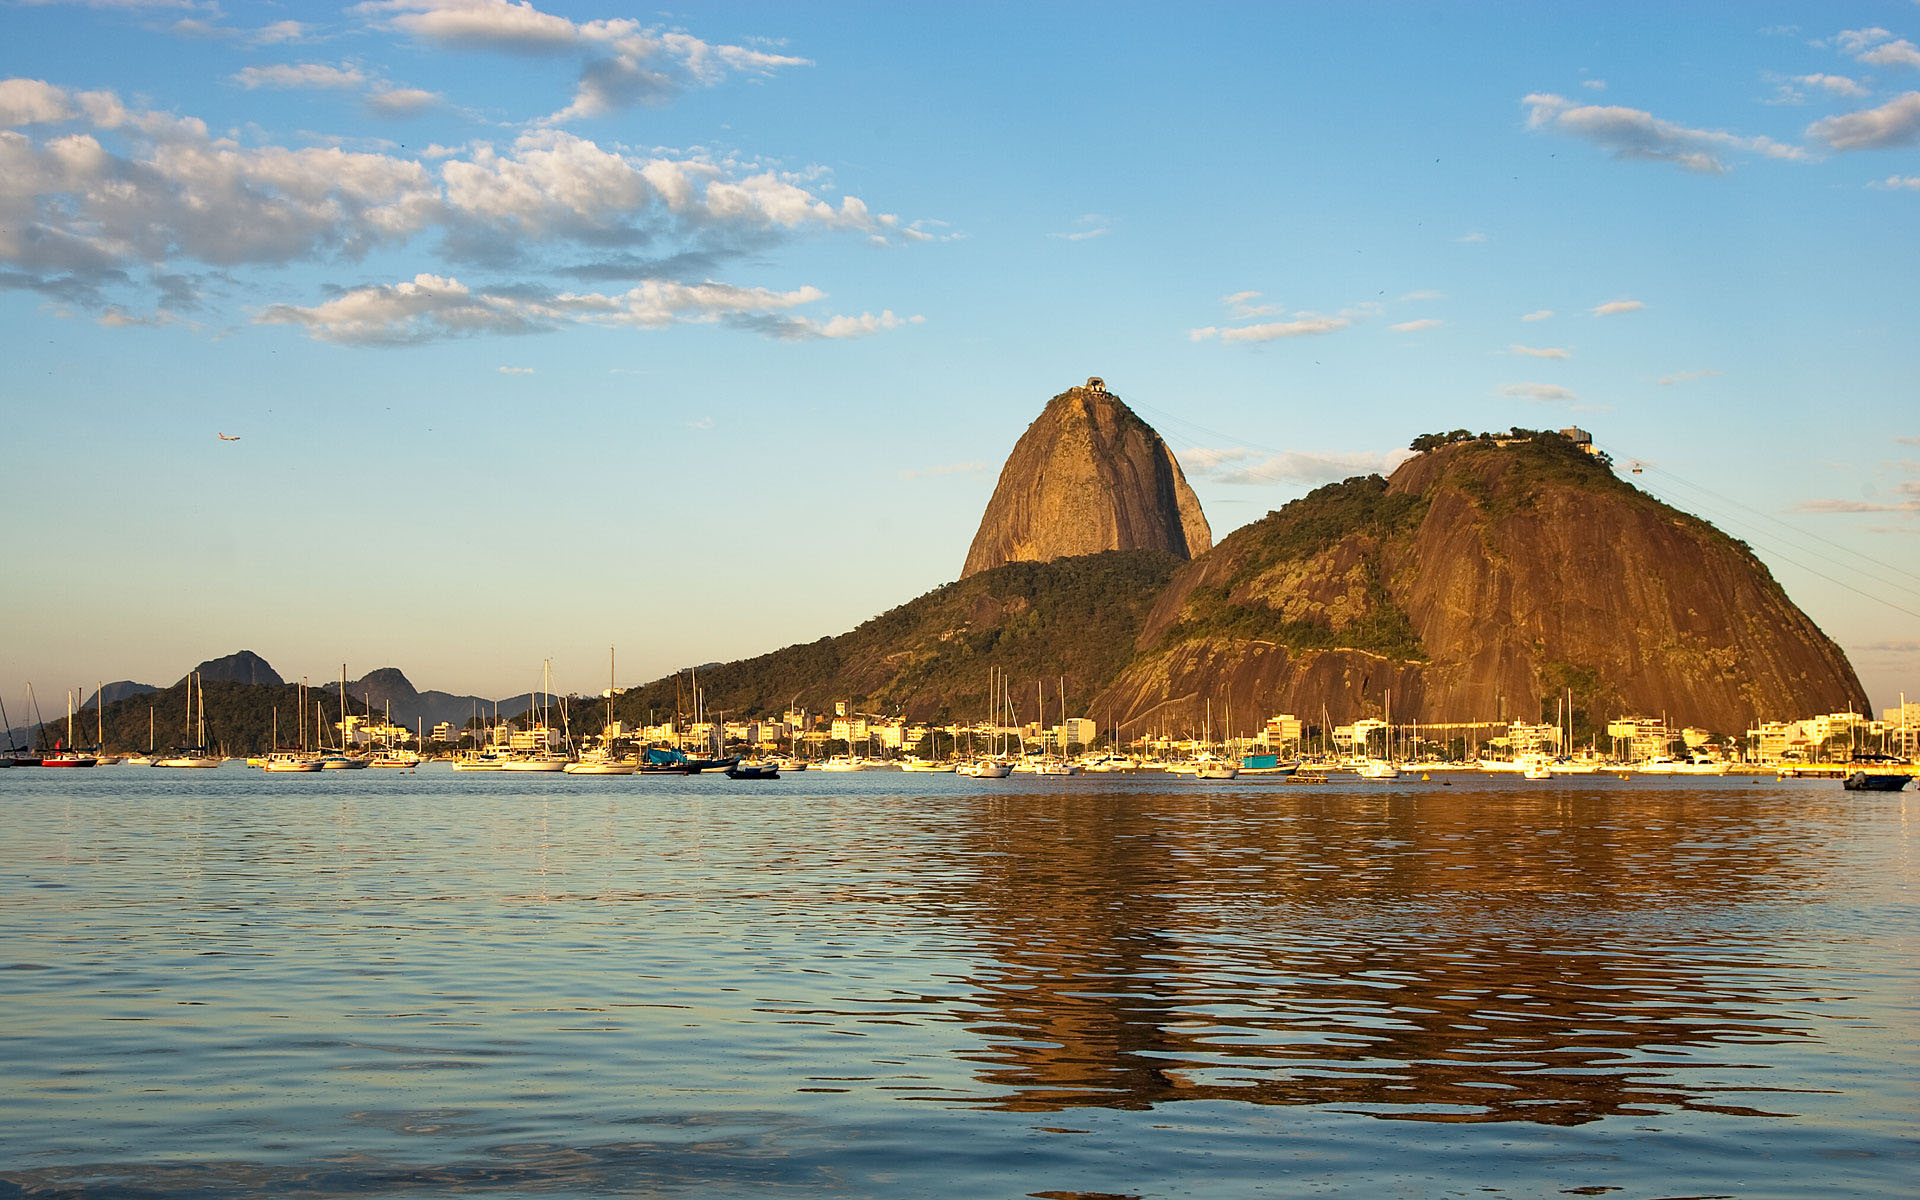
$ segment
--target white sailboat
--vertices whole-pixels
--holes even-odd
[[[186,738],[194,743],[155,759],[151,766],[158,768],[211,769],[220,766],[222,759],[205,746],[204,705],[204,685],[199,680],[199,672],[194,672],[188,676]],[[199,700],[198,739],[195,738],[195,705],[194,694],[197,684],[200,691]]]
[[[607,717],[599,748],[582,753],[577,760],[564,765],[564,773],[575,775],[618,776],[636,774],[639,766],[637,759],[616,757],[612,748],[613,704],[615,669],[614,664],[614,647],[609,648],[609,687],[607,693]]]

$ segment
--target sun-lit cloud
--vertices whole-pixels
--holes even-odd
[[[1615,315],[1639,311],[1645,308],[1645,302],[1633,299],[1622,299],[1598,304],[1590,310],[1592,316],[1599,317]]]
[[[1226,343],[1259,343],[1328,334],[1350,327],[1359,320],[1380,315],[1382,305],[1370,302],[1352,306],[1332,315],[1309,311],[1294,311],[1287,320],[1237,326],[1208,326],[1189,329],[1188,336],[1191,341],[1217,340]],[[1244,320],[1283,313],[1282,306],[1262,303],[1262,294],[1253,290],[1222,296],[1221,302],[1234,319]]]
[[[367,77],[361,69],[350,64],[335,66],[317,63],[301,63],[245,67],[232,77],[233,81],[245,89],[358,89],[367,82]]]
[[[1072,224],[1076,227],[1071,231],[1048,233],[1049,238],[1076,242],[1090,240],[1104,236],[1112,232],[1112,220],[1100,214],[1089,213],[1076,218]]]
[[[1277,314],[1282,311],[1281,306],[1266,302],[1262,292],[1249,290],[1235,293],[1222,297],[1221,303],[1236,320],[1249,320]]]
[[[128,108],[114,93],[72,91],[31,79],[0,82],[0,283],[102,310],[125,299],[107,293],[138,287],[141,274],[179,274],[183,265],[264,270],[310,262],[354,262],[375,250],[431,245],[444,260],[537,270],[560,256],[599,262],[630,258],[630,248],[646,247],[657,268],[621,271],[625,280],[671,273],[664,285],[805,237],[848,234],[891,246],[932,237],[892,214],[874,212],[858,196],[825,194],[806,174],[662,151],[637,155],[556,130],[532,130],[499,147],[489,142],[408,152],[258,144],[211,133],[195,118]],[[843,338],[911,321],[884,313],[780,322],[768,332],[787,338]],[[424,325],[516,328],[525,313],[443,307]],[[395,115],[435,102],[427,93],[385,92]],[[285,311],[317,310],[324,306],[291,304]]]
[[[1920,140],[1920,91],[1909,91],[1875,108],[1824,118],[1807,126],[1806,136],[1837,151],[1887,148],[1911,144]]]
[[[1850,77],[1830,74],[1817,73],[1794,77],[1794,82],[1805,87],[1820,89],[1832,95],[1849,98],[1865,97],[1869,89]]]
[[[440,95],[426,90],[405,88],[392,88],[372,91],[365,98],[366,106],[378,115],[395,118],[414,116],[440,106],[442,102]]]
[[[1554,310],[1548,309],[1541,309],[1524,314],[1519,318],[1523,322],[1531,323],[1551,319],[1555,314]]]
[[[1194,447],[1175,453],[1186,475],[1219,484],[1247,486],[1286,484],[1316,485],[1335,482],[1357,475],[1389,472],[1414,455],[1406,449],[1386,453],[1366,452],[1286,452],[1271,454],[1240,447],[1222,448]]]
[[[1502,385],[1496,393],[1503,398],[1523,400],[1540,403],[1572,403],[1578,399],[1577,394],[1560,385],[1532,382]]]
[[[1883,180],[1870,183],[1868,187],[1884,190],[1907,190],[1920,191],[1920,176],[1908,176],[1892,175]]]
[[[657,329],[678,323],[728,323],[784,340],[833,339],[863,336],[917,321],[888,313],[820,319],[788,314],[792,309],[825,299],[818,288],[805,287],[783,292],[711,282],[690,285],[652,280],[621,294],[538,292],[528,288],[475,290],[452,278],[422,274],[407,282],[355,288],[316,306],[273,305],[256,315],[257,323],[299,326],[317,340],[357,346],[401,346],[481,334],[531,334],[579,325]]]
[[[1718,370],[1707,369],[1678,372],[1660,377],[1657,381],[1660,386],[1670,386],[1702,379],[1720,376],[1722,372]]]
[[[537,8],[524,0],[370,0],[353,9],[376,25],[443,48],[541,56],[572,54],[584,58],[572,102],[540,121],[548,125],[607,116],[641,104],[662,102],[693,87],[713,86],[733,75],[767,75],[782,68],[812,65],[807,59],[748,46],[710,43],[683,32],[654,29],[632,19],[618,18],[578,22]]]
[[[1803,513],[1834,514],[1875,513],[1897,513],[1920,512],[1920,499],[1898,502],[1892,504],[1834,499],[1809,499],[1793,505],[1790,511]]]
[[[1223,342],[1261,342],[1327,334],[1349,327],[1353,323],[1348,317],[1307,314],[1290,321],[1274,322],[1242,327],[1206,327],[1193,329],[1189,333],[1190,340],[1198,341],[1217,339]]]
[[[1533,357],[1543,359],[1567,359],[1571,357],[1571,352],[1565,348],[1555,347],[1533,347],[1517,344],[1511,344],[1508,349],[1509,353],[1517,355]]]
[[[1802,149],[1761,136],[1742,136],[1721,131],[1689,128],[1634,108],[1580,104],[1552,93],[1535,93],[1522,98],[1528,109],[1527,128],[1577,138],[1603,149],[1616,158],[1663,162],[1694,172],[1719,174],[1728,171],[1727,155],[1749,154],[1794,161],[1808,157]]]
[[[1425,331],[1442,326],[1446,322],[1433,318],[1423,318],[1391,325],[1391,330],[1395,332],[1408,333]]]

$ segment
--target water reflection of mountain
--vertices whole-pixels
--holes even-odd
[[[995,1107],[1036,1112],[1084,1106],[1135,1108],[1188,1099],[1327,1105],[1410,1119],[1568,1124],[1666,1108],[1746,1112],[1766,1081],[1756,1047],[1807,1037],[1791,967],[1727,925],[1753,919],[1753,903],[1790,896],[1822,881],[1820,852],[1804,844],[1807,815],[1765,798],[1678,792],[1567,793],[1562,800],[1463,790],[1395,796],[1280,790],[1219,800],[1157,795],[1005,796],[981,808],[959,894],[940,898],[996,964],[970,980],[973,998],[957,1014],[982,1041],[976,1075]]]

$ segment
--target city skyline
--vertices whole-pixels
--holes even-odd
[[[623,685],[834,634],[956,577],[1003,458],[1049,397],[1095,374],[1169,441],[1220,539],[1323,482],[1393,467],[1422,432],[1581,425],[1638,486],[1743,538],[1851,660],[1878,711],[1920,677],[1920,438],[1910,313],[1920,157],[1920,3],[1575,11],[1403,4],[1350,12],[1228,5],[1183,15],[1076,5],[949,11],[708,4],[635,19],[614,5],[378,0],[328,9],[208,3],[18,4],[0,10],[0,343],[11,366],[5,504],[30,551],[10,558],[0,689],[125,679],[167,685],[199,661],[252,648],[288,677],[398,665],[418,687],[492,695],[523,692],[552,658],[558,691],[598,691],[614,644]]]

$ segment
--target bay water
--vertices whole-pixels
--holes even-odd
[[[791,775],[778,781],[371,771],[271,776],[230,764],[219,770],[0,770],[0,1195],[125,1196],[1405,1196],[1840,1197],[1920,1194],[1920,809],[1913,794],[1851,794],[1829,781],[1439,778],[1386,785],[1116,776],[992,781],[887,772]]]

